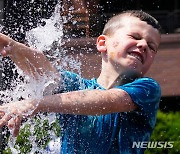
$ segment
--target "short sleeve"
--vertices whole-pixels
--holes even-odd
[[[61,81],[60,81],[61,83],[58,91],[60,92],[58,93],[65,92],[74,91],[79,90],[82,86],[82,81],[83,79],[77,74],[72,72],[66,71],[60,71]]]
[[[122,89],[128,93],[133,101],[139,108],[139,109],[143,111],[147,114],[149,115],[154,114],[158,110],[159,106],[159,104],[161,96],[161,89],[159,85],[156,81],[151,78],[140,78],[131,83],[126,84],[122,86],[117,87],[121,89]]]
[[[61,77],[59,78],[61,78],[60,82],[59,86],[60,85],[57,93],[60,93],[74,91],[88,89],[104,89],[96,82],[98,81],[94,78],[90,80],[88,79],[83,78],[79,75],[75,73],[68,71],[59,71]]]

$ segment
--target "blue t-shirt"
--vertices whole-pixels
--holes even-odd
[[[150,78],[140,78],[132,82],[119,86],[113,87],[121,89],[127,92],[131,97],[133,101],[138,107],[138,109],[134,111],[126,112],[115,113],[97,116],[72,115],[70,114],[58,114],[61,127],[61,154],[83,154],[85,153],[90,154],[117,154],[115,153],[124,154],[128,154],[143,153],[145,149],[137,148],[132,148],[133,142],[149,141],[152,131],[155,125],[156,119],[156,115],[159,105],[161,94],[161,90],[159,84],[154,80]],[[77,74],[65,71],[67,72],[62,72],[62,79],[63,83],[60,88],[59,92],[66,92],[79,90],[86,89],[94,89],[105,90],[98,84],[96,79],[94,78],[90,80],[82,78]]]

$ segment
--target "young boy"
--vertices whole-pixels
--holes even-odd
[[[156,115],[158,108],[161,95],[160,87],[157,82],[150,78],[144,77],[151,65],[157,52],[160,41],[160,27],[157,21],[151,16],[143,11],[133,10],[124,12],[111,18],[105,26],[103,33],[97,39],[97,50],[102,54],[102,69],[98,79],[94,78],[90,80],[82,78],[78,75],[74,73],[66,71],[60,71],[60,73],[53,67],[43,54],[14,41],[1,33],[0,38],[0,49],[3,56],[9,55],[14,62],[27,74],[34,77],[38,80],[39,76],[46,76],[48,79],[54,76],[56,83],[53,87],[59,87],[55,94],[51,95],[47,95],[40,99],[25,100],[11,103],[0,106],[0,116],[2,117],[0,121],[0,128],[7,123],[10,129],[14,128],[14,136],[18,134],[20,125],[22,119],[40,112],[53,112],[58,113],[61,127],[61,153],[96,153],[100,154],[105,153],[143,153],[145,149],[133,147],[133,142],[139,142],[148,141],[155,125]],[[130,78],[130,81],[125,80]]]

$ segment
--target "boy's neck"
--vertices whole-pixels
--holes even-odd
[[[109,71],[102,70],[100,74],[100,75],[97,80],[98,84],[100,84],[103,88],[108,89],[112,88],[116,86],[119,86],[124,84],[129,83],[140,77],[140,75],[136,72],[132,70],[124,71],[120,72],[112,71],[113,70]]]
[[[101,73],[97,80],[98,84],[102,86],[103,88],[108,89],[109,89],[116,86],[116,84],[117,86],[119,81],[117,80],[119,76],[120,75],[114,76],[112,76],[106,75],[101,72]]]

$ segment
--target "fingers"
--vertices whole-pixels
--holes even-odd
[[[4,109],[4,107],[2,106],[0,106],[0,118],[2,118],[5,114]],[[0,120],[1,122],[1,119]]]
[[[13,136],[16,137],[19,133],[20,128],[22,119],[22,117],[15,117],[17,118],[13,118],[9,120],[8,124],[8,128],[11,130],[13,130]]]
[[[11,47],[9,46],[4,46],[1,50],[0,48],[0,52],[2,56],[6,56],[10,53]]]
[[[3,47],[8,46],[10,38],[7,36],[1,33],[0,34],[0,46]]]
[[[22,117],[17,117],[16,120],[15,125],[16,123],[15,127],[16,126],[14,130],[13,136],[14,134],[15,138],[19,133],[20,128],[22,119]]]
[[[8,54],[9,53],[5,50],[3,48],[0,52],[2,56],[7,56]]]
[[[23,118],[19,116],[13,117],[8,114],[6,114],[0,113],[1,114],[2,114],[2,119],[0,119],[0,127],[2,127],[7,124],[8,128],[11,130],[13,130],[13,136],[16,137],[19,133],[20,128],[22,119]]]
[[[13,130],[13,135],[16,136],[18,135],[22,119],[32,114],[31,111],[33,112],[34,108],[34,107],[30,102],[29,104],[24,101],[19,101],[15,103],[10,103],[0,106],[0,127],[4,127],[2,126],[7,125],[10,130]]]
[[[0,119],[0,128],[4,126],[5,124],[6,126],[7,120],[8,122],[11,118],[12,117],[8,114],[3,114],[5,115],[1,117],[3,118]]]
[[[11,48],[10,49],[10,45],[12,41],[12,39],[5,35],[0,33],[0,52],[2,56],[7,56],[8,55]]]
[[[0,117],[3,117],[4,116],[4,112],[0,111]]]
[[[15,114],[13,113],[16,113],[14,108],[11,112],[9,111],[7,106],[5,104],[4,106],[0,106],[0,119],[1,117],[0,122],[0,127],[2,127],[7,124],[7,122],[11,119],[13,118],[11,117],[15,117]]]
[[[13,130],[14,129],[16,124],[15,125],[15,121],[16,123],[15,118],[11,118],[8,122],[8,124],[7,125],[10,130]]]

